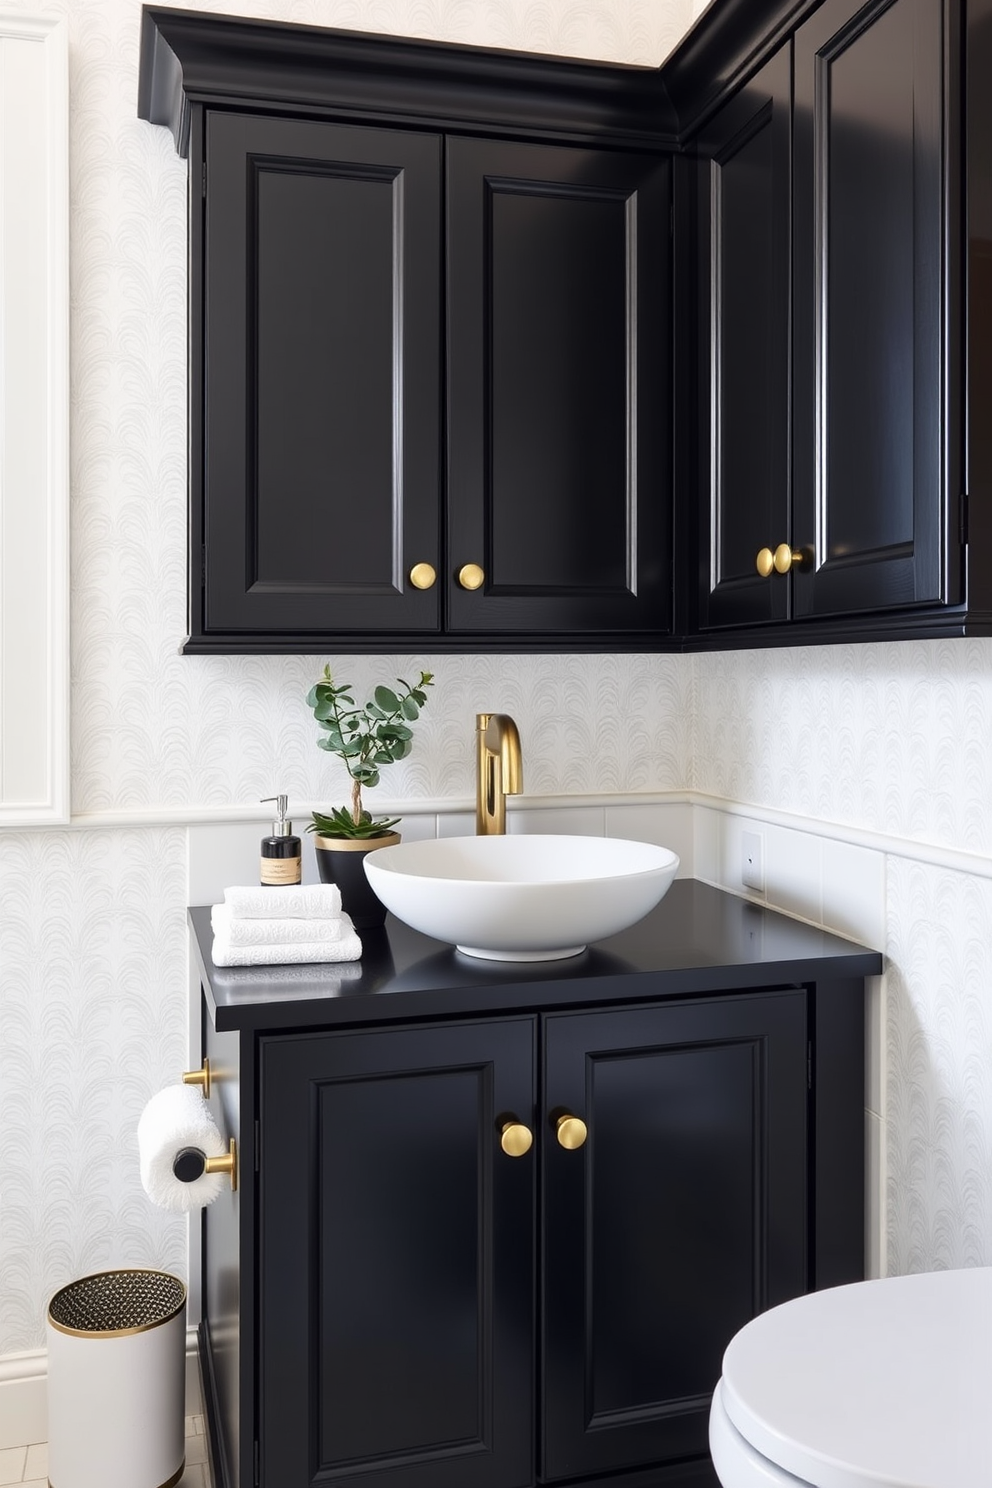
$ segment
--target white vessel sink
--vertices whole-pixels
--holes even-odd
[[[452,943],[467,955],[496,960],[531,961],[559,959],[578,954],[587,944],[614,934],[639,920],[661,900],[678,871],[679,856],[660,846],[621,839],[557,835],[455,837],[414,842],[378,849],[365,859],[366,875],[379,898],[400,920],[435,938]]]

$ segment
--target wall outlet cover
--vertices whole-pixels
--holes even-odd
[[[741,881],[744,887],[763,893],[765,888],[764,873],[764,839],[761,833],[744,831],[742,835]]]

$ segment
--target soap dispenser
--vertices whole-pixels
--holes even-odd
[[[286,820],[287,795],[281,794],[271,798],[262,798],[263,803],[274,800],[277,805],[277,818],[272,825],[272,835],[262,838],[260,848],[260,882],[262,886],[297,885],[301,883],[301,839],[292,834],[292,823]]]

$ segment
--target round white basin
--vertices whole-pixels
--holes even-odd
[[[661,900],[678,871],[679,857],[661,846],[621,839],[557,835],[455,837],[406,843],[376,850],[365,859],[365,871],[379,899],[401,920],[431,937],[453,943],[466,954],[487,959],[521,961],[558,959],[578,954],[587,944],[611,935],[638,921]]]

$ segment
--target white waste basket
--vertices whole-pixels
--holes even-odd
[[[186,1287],[177,1277],[155,1270],[131,1269],[98,1273],[69,1283],[54,1295],[48,1307],[48,1473],[50,1488],[168,1488],[179,1481],[184,1470]]]

